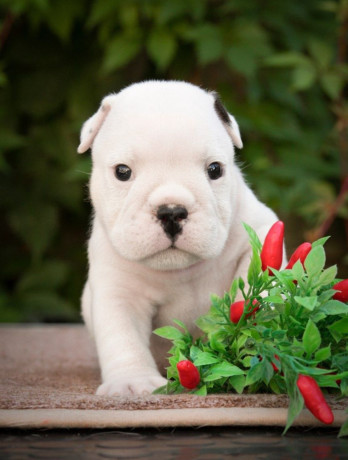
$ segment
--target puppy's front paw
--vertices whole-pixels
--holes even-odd
[[[165,378],[155,373],[139,372],[136,374],[124,371],[124,375],[107,380],[99,386],[96,393],[97,395],[108,396],[145,395],[149,395],[156,389],[161,386],[166,385],[167,381]]]

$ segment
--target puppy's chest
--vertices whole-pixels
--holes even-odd
[[[228,289],[222,281],[218,283],[202,279],[193,283],[184,282],[179,285],[175,285],[165,293],[159,301],[154,303],[155,309],[153,319],[153,324],[154,328],[169,325],[173,325],[173,320],[177,319],[183,322],[192,330],[194,321],[200,316],[208,312],[210,305],[210,298],[212,294],[222,295],[224,291]]]

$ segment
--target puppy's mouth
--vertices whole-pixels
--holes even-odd
[[[173,242],[165,249],[160,251],[153,255],[142,260],[142,264],[143,263],[151,268],[162,271],[166,271],[181,270],[189,267],[195,264],[200,261],[200,258],[193,254],[180,249]]]

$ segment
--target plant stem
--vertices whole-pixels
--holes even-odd
[[[333,110],[336,116],[336,129],[338,137],[337,145],[340,158],[341,174],[341,187],[335,202],[332,204],[331,209],[327,217],[321,225],[310,234],[312,242],[326,235],[348,195],[348,118],[345,107],[345,87],[343,87],[333,105]],[[337,48],[337,63],[342,66],[346,64],[347,58],[347,45],[348,23],[348,8],[342,4],[342,17],[340,26],[338,31]],[[346,238],[348,244],[348,219],[344,219]]]

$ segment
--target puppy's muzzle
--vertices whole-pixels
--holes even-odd
[[[157,211],[157,217],[160,222],[162,227],[168,238],[174,241],[177,237],[182,231],[182,222],[188,218],[188,212],[186,208],[182,206],[175,206],[171,207],[167,205],[161,205]]]

